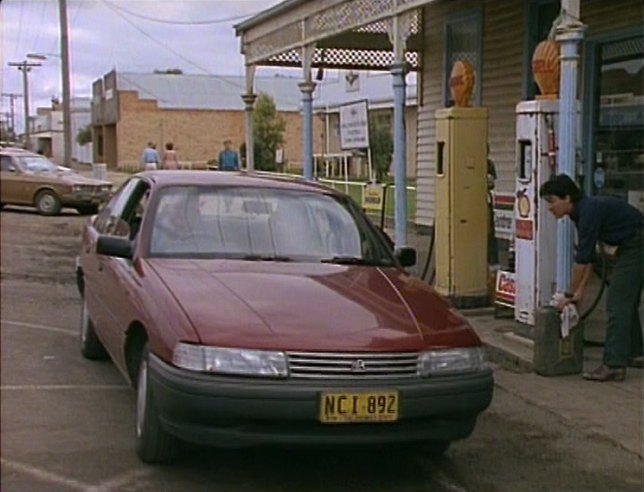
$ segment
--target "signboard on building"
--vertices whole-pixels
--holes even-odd
[[[384,188],[382,184],[372,183],[368,183],[363,187],[362,200],[362,205],[365,210],[370,211],[381,211],[384,205]]]
[[[364,149],[369,147],[368,109],[366,100],[362,100],[340,106],[339,110],[340,122],[340,141],[342,150]]]

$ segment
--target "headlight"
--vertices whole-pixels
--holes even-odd
[[[172,363],[178,367],[194,371],[251,376],[278,377],[286,377],[288,373],[286,355],[282,352],[213,347],[179,343],[174,348]]]
[[[83,190],[83,185],[76,184],[72,186],[72,191],[75,192],[79,192]]]
[[[420,375],[426,377],[431,376],[480,371],[486,367],[483,349],[476,347],[465,348],[438,350],[422,352],[419,357],[419,369]]]

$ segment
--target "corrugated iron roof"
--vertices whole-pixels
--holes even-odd
[[[141,99],[156,100],[160,108],[173,109],[236,110],[244,110],[244,106],[241,96],[245,91],[245,78],[240,76],[222,76],[178,74],[132,73],[126,72],[117,72],[117,90],[124,90],[135,91]],[[278,111],[300,111],[301,94],[297,84],[302,80],[283,76],[255,77],[255,93],[267,93],[273,98]]]

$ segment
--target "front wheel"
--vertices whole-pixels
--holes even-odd
[[[60,211],[62,207],[61,201],[58,197],[53,191],[49,190],[43,190],[36,195],[34,202],[34,204],[40,214],[48,216],[52,216],[57,215]]]
[[[81,353],[85,358],[95,360],[106,359],[108,355],[102,343],[98,338],[95,332],[93,324],[88,313],[86,300],[82,299],[80,323],[80,339]]]
[[[177,442],[176,438],[165,431],[161,424],[149,383],[149,347],[147,342],[143,349],[139,366],[137,382],[136,427],[136,453],[144,463],[168,463],[176,456]]]
[[[80,215],[95,215],[98,211],[100,206],[96,205],[85,205],[81,206],[75,207]]]
[[[437,457],[443,455],[447,451],[451,444],[451,441],[435,440],[431,440],[425,444],[425,452],[430,456]]]

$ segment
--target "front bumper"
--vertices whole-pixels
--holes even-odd
[[[452,441],[469,436],[474,428],[477,415],[488,407],[492,399],[493,381],[492,370],[472,374],[421,379],[403,379],[383,381],[359,381],[281,380],[218,376],[210,374],[195,373],[174,367],[151,354],[150,366],[151,388],[162,424],[168,432],[183,440],[200,444],[236,447],[250,445],[274,443],[303,444],[357,444],[436,440]],[[372,391],[396,388],[399,393],[399,421],[390,423],[365,423],[323,424],[318,420],[321,391]]]
[[[112,195],[112,191],[90,192],[86,192],[82,191],[80,192],[74,192],[70,194],[64,195],[61,198],[63,205],[72,207],[76,206],[91,205],[98,205],[110,199]]]

